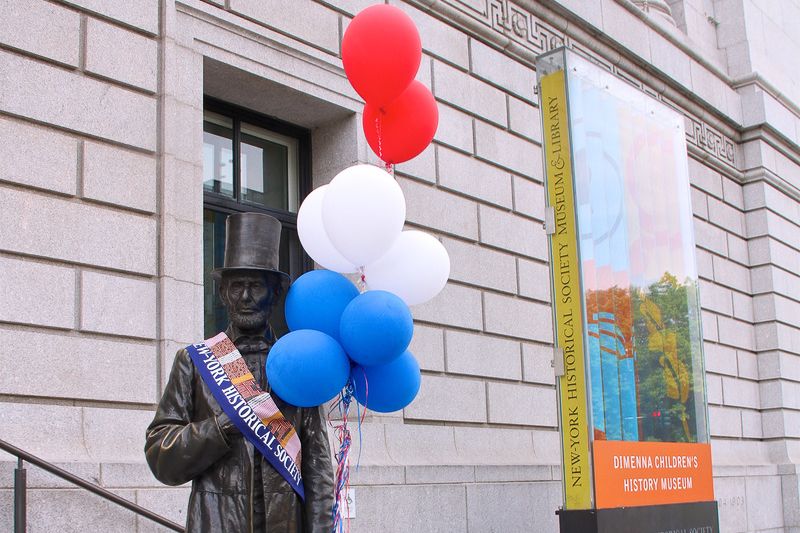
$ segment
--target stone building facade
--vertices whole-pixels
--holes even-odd
[[[436,299],[413,309],[416,327],[412,350],[420,359],[424,380],[417,400],[401,413],[366,417],[359,468],[352,473],[356,505],[353,531],[557,531],[555,510],[561,503],[559,439],[552,359],[553,340],[544,216],[541,133],[534,63],[536,55],[564,44],[685,115],[699,272],[715,486],[723,532],[800,531],[800,75],[800,0],[392,0],[413,18],[422,36],[423,61],[417,78],[431,88],[439,103],[440,125],[433,144],[419,157],[397,167],[397,178],[407,198],[407,224],[440,236],[452,259],[451,281]],[[340,61],[340,37],[353,16],[372,0],[24,0],[0,0],[0,210],[9,224],[0,231],[0,363],[0,437],[181,523],[189,489],[159,486],[143,462],[143,438],[177,348],[204,337],[203,221],[203,104],[209,97],[305,129],[310,137],[310,176],[314,187],[328,182],[337,172],[357,162],[376,162],[361,132],[362,103],[345,78]],[[152,525],[30,468],[29,522],[37,531],[151,531]],[[0,479],[0,529],[11,530],[13,459],[4,454]]]

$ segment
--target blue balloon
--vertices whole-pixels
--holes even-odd
[[[285,306],[285,314],[287,325],[291,331],[306,329],[318,330],[329,335],[338,341],[341,315],[345,308],[359,293],[355,285],[345,277],[338,273],[326,270],[313,270],[299,277],[291,286],[286,297]]]
[[[355,398],[362,405],[376,412],[388,413],[402,409],[411,403],[419,391],[421,379],[420,368],[415,358],[409,351],[405,351],[397,358],[387,364],[365,367],[356,365],[351,372]]]
[[[266,364],[267,378],[273,392],[287,403],[300,407],[311,407],[320,405],[335,397],[347,383],[350,371],[350,361],[339,343],[327,334],[313,330],[299,330],[290,332],[279,339],[269,352]]]
[[[388,363],[406,350],[412,338],[413,332],[413,321],[409,308],[398,296],[386,291],[367,291],[353,299],[341,315],[340,338],[342,345],[352,360],[364,366],[370,366]]]

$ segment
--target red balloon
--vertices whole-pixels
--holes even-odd
[[[342,58],[345,72],[351,84],[365,102],[384,105],[400,95],[409,85],[417,73],[421,60],[421,43],[419,33],[411,18],[400,9],[391,5],[380,4],[363,9],[350,23],[342,39]]]
[[[438,110],[434,97],[426,86],[415,80],[399,97],[382,107],[369,103],[365,105],[363,116],[363,126],[366,138],[371,148],[381,160],[393,164],[408,161],[426,149],[432,140],[438,126]]]

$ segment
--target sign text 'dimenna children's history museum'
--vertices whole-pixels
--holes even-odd
[[[621,524],[640,533],[676,530],[718,531],[707,426],[702,344],[684,122],[678,113],[574,53],[560,49],[540,57],[537,62],[544,145],[552,283],[563,463],[564,507],[560,514],[561,530],[617,531]]]

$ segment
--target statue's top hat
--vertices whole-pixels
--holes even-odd
[[[226,218],[226,237],[223,267],[212,270],[212,276],[219,281],[223,272],[234,271],[253,270],[265,272],[269,277],[274,278],[284,290],[288,286],[290,279],[287,274],[278,270],[279,260],[279,250],[281,231],[281,223],[273,217],[265,214],[249,212],[233,214]]]

